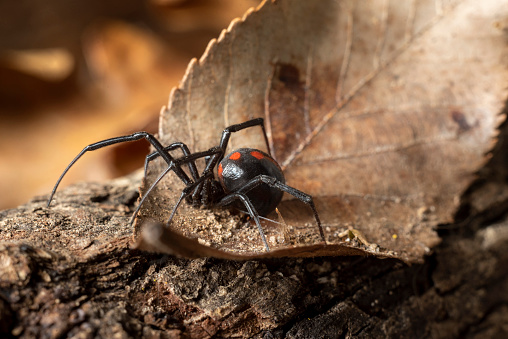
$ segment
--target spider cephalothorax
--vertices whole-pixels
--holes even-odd
[[[267,147],[268,142],[262,118],[257,118],[238,124],[232,125],[224,129],[219,145],[202,152],[191,153],[186,145],[181,142],[175,142],[165,148],[153,135],[146,132],[138,132],[131,135],[118,137],[105,140],[86,146],[72,161],[63,172],[55,185],[48,202],[48,208],[61,181],[69,169],[84,153],[118,143],[143,139],[149,141],[156,151],[146,157],[145,166],[145,174],[149,161],[161,156],[168,166],[153,183],[142,198],[132,217],[131,222],[133,222],[147,196],[166,174],[173,171],[185,185],[172,211],[168,223],[172,220],[179,206],[183,200],[196,207],[209,207],[235,205],[241,209],[245,208],[256,224],[267,251],[269,247],[260,222],[260,216],[265,216],[273,211],[281,201],[284,192],[288,193],[305,203],[311,208],[317,223],[322,240],[326,241],[324,235],[318,215],[311,196],[285,184],[285,178],[279,165],[270,155],[260,150],[249,148],[238,149],[225,156],[225,152],[232,133],[254,126],[261,126]],[[195,163],[200,158],[205,158],[205,166],[200,175]],[[182,156],[175,158],[170,152],[180,149]],[[213,176],[216,170],[217,179]],[[187,173],[182,167],[187,167]]]

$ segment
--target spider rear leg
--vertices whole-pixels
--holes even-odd
[[[219,206],[226,206],[232,204],[236,200],[240,200],[245,206],[249,214],[254,220],[257,226],[263,242],[265,246],[267,252],[271,251],[267,242],[266,237],[263,230],[261,226],[259,215],[247,196],[242,193],[232,193],[227,195],[222,199],[218,203]]]
[[[275,178],[270,176],[264,175],[259,175],[248,182],[241,188],[236,192],[241,193],[246,193],[252,189],[264,183],[272,187],[276,188],[293,196],[301,201],[310,207],[312,211],[318,227],[322,240],[326,245],[326,241],[320,219],[314,204],[312,196],[301,191],[297,189],[287,185],[279,181]]]

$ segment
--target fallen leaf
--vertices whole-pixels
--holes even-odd
[[[271,151],[284,170],[288,184],[312,195],[324,225],[328,246],[319,243],[319,234],[310,213],[289,197],[278,206],[293,235],[289,245],[274,225],[265,225],[273,256],[282,251],[288,255],[309,249],[315,256],[350,254],[351,245],[367,255],[396,257],[408,262],[417,262],[440,241],[433,228],[439,224],[452,222],[462,194],[475,178],[474,173],[483,166],[494,143],[508,86],[507,46],[503,31],[508,25],[508,7],[505,1],[455,1],[445,2],[421,1],[397,3],[373,1],[330,1],[315,2],[267,1],[230,25],[217,40],[212,40],[202,58],[191,62],[179,87],[172,92],[168,107],[161,115],[159,135],[165,145],[178,140],[185,142],[192,151],[202,151],[218,144],[222,130],[229,125],[264,116]],[[170,227],[206,245],[249,258],[266,255],[257,229],[224,212],[199,210],[183,205]],[[173,174],[168,176],[143,206],[137,228],[147,219],[166,220],[183,186]],[[231,136],[230,148],[249,147],[265,149],[261,130],[254,128]],[[153,182],[165,166],[152,165],[145,185]],[[359,233],[365,241],[356,238],[340,237],[348,229]],[[146,233],[140,241],[147,241]]]

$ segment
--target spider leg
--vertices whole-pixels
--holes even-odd
[[[184,156],[188,156],[191,154],[187,145],[181,142],[175,142],[170,145],[163,148],[167,152],[180,148]],[[150,154],[145,158],[144,171],[144,176],[146,177],[149,162],[161,156],[158,152],[154,152]],[[194,161],[189,161],[187,165],[194,181],[196,181],[199,177],[196,165]]]
[[[181,167],[181,165],[191,162],[193,162],[197,159],[222,153],[222,150],[216,148],[212,148],[207,151],[199,152],[186,156],[176,159],[170,163],[166,169],[160,174],[145,193],[141,199],[138,205],[131,218],[130,223],[132,225],[139,212],[142,205],[148,196],[159,182],[171,171]],[[173,209],[171,216],[167,223],[169,223],[173,217],[173,216],[182,200],[184,198],[190,194],[194,190],[196,186],[202,184],[202,182],[211,177],[213,178],[213,172],[209,171],[209,172],[202,176],[195,182],[191,182],[187,183],[177,203]]]
[[[176,212],[176,211],[183,200],[184,199],[192,193],[195,188],[205,180],[209,178],[214,174],[210,173],[207,177],[204,176],[198,179],[198,181],[187,186],[183,189],[181,194],[171,213],[169,218],[168,219],[167,224],[169,224],[172,220]]]
[[[232,133],[237,132],[244,129],[256,126],[261,126],[266,145],[268,154],[270,155],[270,148],[269,144],[268,139],[264,125],[264,118],[257,118],[245,122],[229,126],[224,129],[222,135],[219,148],[220,147],[225,151],[229,142],[230,137]],[[219,159],[219,161],[221,160],[223,159]]]
[[[143,196],[135,210],[131,218],[130,223],[131,227],[139,212],[141,207],[148,196],[149,194],[168,172],[175,168],[175,164],[171,163],[158,177],[152,184],[145,194]]]
[[[312,196],[309,195],[297,189],[287,185],[279,181],[273,177],[265,175],[259,175],[247,183],[236,192],[244,194],[263,183],[287,193],[290,194],[304,203],[310,207],[313,213],[319,229],[320,234],[322,241],[326,244],[324,233]]]
[[[240,200],[246,207],[249,214],[254,220],[257,226],[267,252],[270,251],[264,232],[261,226],[259,215],[247,196],[242,193],[235,192],[225,196],[225,197],[218,202],[218,206],[226,206],[232,204],[236,200]]]
[[[53,197],[62,179],[75,162],[80,159],[82,155],[89,151],[93,151],[104,147],[119,143],[139,140],[144,138],[155,148],[160,155],[169,165],[174,159],[170,154],[164,151],[164,148],[160,142],[152,135],[146,132],[138,132],[131,135],[112,138],[88,145],[76,156],[66,168],[57,181],[48,200],[47,207],[49,207]],[[187,174],[180,168],[176,166],[175,172],[178,176],[185,184],[189,184],[191,181]]]
[[[270,148],[269,144],[268,139],[264,125],[264,118],[257,118],[238,124],[230,125],[223,130],[221,140],[218,148],[222,150],[222,154],[218,154],[210,158],[207,162],[206,167],[203,173],[213,170],[219,161],[220,162],[223,158],[226,150],[232,133],[234,133],[244,129],[256,126],[261,126],[266,145],[268,153],[270,155]]]

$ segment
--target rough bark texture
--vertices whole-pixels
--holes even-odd
[[[396,260],[358,257],[336,257],[305,259],[272,259],[241,262],[215,259],[185,259],[133,250],[129,220],[136,198],[140,174],[102,184],[79,184],[63,190],[49,209],[45,207],[46,197],[35,198],[26,205],[0,213],[0,336],[40,337],[47,338],[77,337],[158,338],[189,337],[193,338],[214,337],[300,338],[373,337],[454,338],[506,337],[508,333],[508,221],[506,217],[508,198],[506,141],[507,129],[504,125],[499,143],[490,162],[479,174],[479,180],[465,194],[455,224],[443,225],[440,230],[442,241],[424,263],[410,266]]]

